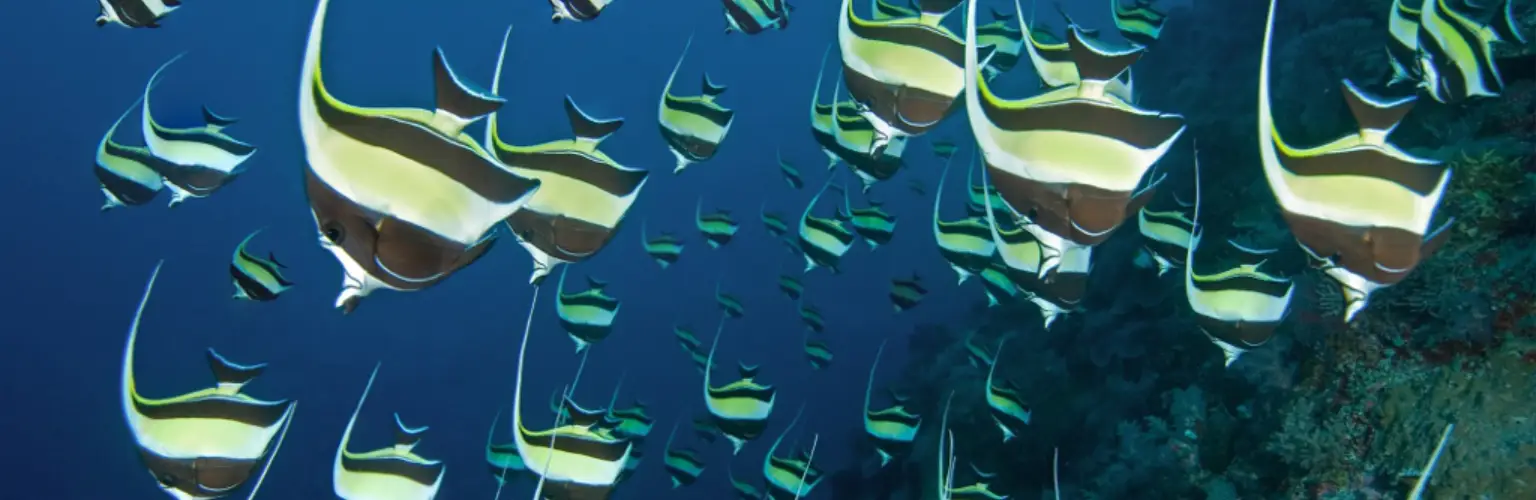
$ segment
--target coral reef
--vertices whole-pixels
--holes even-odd
[[[1431,499],[1536,499],[1536,279],[1536,72],[1524,67],[1536,52],[1534,43],[1522,48],[1500,46],[1499,61],[1510,61],[1503,96],[1448,106],[1422,99],[1392,137],[1407,152],[1449,163],[1454,173],[1439,218],[1455,219],[1448,242],[1400,284],[1379,291],[1358,319],[1344,325],[1338,285],[1294,257],[1279,265],[1299,283],[1290,318],[1272,341],[1223,369],[1221,355],[1195,327],[1175,277],[1157,278],[1130,265],[1139,235],[1123,230],[1097,249],[1085,310],[1067,316],[1045,331],[1031,305],[978,308],[965,322],[921,326],[909,340],[912,353],[899,384],[914,396],[911,406],[934,422],[950,392],[955,398],[950,418],[961,460],[1008,473],[993,480],[993,490],[1019,498],[1050,497],[1052,448],[1061,449],[1062,498],[1355,499],[1406,497],[1446,423],[1458,424],[1426,494]],[[1151,108],[1186,110],[1191,135],[1199,138],[1202,180],[1206,185],[1202,222],[1218,237],[1298,253],[1257,168],[1255,127],[1258,32],[1264,13],[1250,2],[1204,2],[1195,9],[1175,10],[1159,47],[1138,63],[1136,77]],[[1275,90],[1282,131],[1298,144],[1318,144],[1356,128],[1339,94],[1339,81],[1345,77],[1381,93],[1388,71],[1384,50],[1388,0],[1283,2],[1275,34]],[[1031,428],[1006,443],[985,408],[985,371],[967,362],[966,341],[992,350],[1007,337],[998,372],[1035,402]],[[926,425],[903,471],[923,478],[894,492],[850,494],[847,498],[930,498],[938,425]],[[1174,186],[1188,179],[1189,150],[1177,147],[1164,161]],[[1536,32],[1536,4],[1517,1],[1516,16],[1526,33]],[[851,493],[861,483],[882,483],[862,468],[841,477]]]

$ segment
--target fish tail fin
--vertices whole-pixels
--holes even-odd
[[[599,143],[617,131],[624,123],[624,118],[599,119],[589,115],[579,108],[573,99],[568,94],[564,99],[564,108],[573,131],[577,138],[593,142]]]
[[[267,365],[264,363],[252,365],[242,365],[229,360],[210,348],[207,352],[207,358],[211,369],[217,382],[221,385],[230,384],[237,388],[246,384],[258,377],[263,373]]]
[[[415,446],[420,440],[423,433],[429,429],[429,426],[414,427],[410,427],[405,424],[398,413],[394,413],[394,418],[396,426],[395,439],[394,443],[396,447],[403,447],[407,449]]]
[[[1083,30],[1074,26],[1068,30],[1067,39],[1071,56],[1082,80],[1108,81],[1115,78],[1138,60],[1145,52],[1145,48],[1137,47],[1128,50],[1114,51],[1096,45]]]
[[[1407,113],[1411,111],[1417,98],[1411,95],[1397,100],[1387,101],[1369,94],[1346,78],[1342,83],[1344,97],[1350,111],[1362,131],[1379,131],[1383,136],[1395,128]]]
[[[1514,16],[1512,9],[1513,0],[1504,0],[1502,6],[1490,21],[1488,26],[1495,36],[1496,40],[1523,46],[1528,42],[1519,32],[1519,25]]]
[[[704,95],[712,97],[717,96],[723,93],[727,90],[727,86],[714,83],[711,79],[708,73],[704,73],[702,80],[702,92]]]
[[[238,118],[221,115],[213,111],[205,104],[202,108],[202,112],[204,120],[207,125],[216,129],[222,129],[232,125],[238,122]]]
[[[498,110],[506,103],[505,99],[481,89],[475,88],[470,83],[460,79],[448,63],[443,50],[439,47],[433,50],[432,61],[434,77],[436,106],[439,111],[449,114],[456,119],[459,130],[451,131],[455,135],[466,125],[482,117]]]

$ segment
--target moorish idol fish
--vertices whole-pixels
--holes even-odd
[[[860,114],[873,125],[874,139],[871,145],[871,156],[878,155],[894,137],[921,135],[935,126],[952,111],[952,105],[965,89],[963,42],[940,23],[958,2],[927,2],[919,4],[920,16],[905,19],[865,20],[854,13],[852,0],[843,0],[840,11],[838,39],[850,95],[859,103]]]
[[[250,234],[238,245],[233,254],[230,271],[235,289],[234,298],[243,300],[268,301],[275,299],[294,285],[283,276],[280,269],[287,267],[277,261],[275,255],[269,253],[267,259],[250,254],[247,250],[247,245],[261,230],[257,230]]]
[[[781,151],[776,151],[776,157],[782,173],[788,185],[797,190],[802,188],[804,184],[799,170],[791,163],[783,159]]]
[[[1288,145],[1274,125],[1269,92],[1269,44],[1273,23],[1273,4],[1260,69],[1258,126],[1261,157],[1265,175],[1290,229],[1300,245],[1329,277],[1342,284],[1346,321],[1352,320],[1366,305],[1373,291],[1400,282],[1424,259],[1429,257],[1444,243],[1454,218],[1430,232],[1433,217],[1450,181],[1451,169],[1435,160],[1411,156],[1386,140],[1415,102],[1412,96],[1389,102],[1370,96],[1347,80],[1343,81],[1344,99],[1359,126],[1359,131],[1314,148],[1301,149]]]
[[[909,451],[922,423],[921,417],[909,412],[905,407],[902,400],[897,399],[891,407],[881,410],[873,410],[870,405],[875,374],[886,343],[883,339],[871,368],[864,399],[864,428],[867,435],[872,439],[879,458],[881,468],[887,465],[894,455]]]
[[[523,208],[505,220],[508,227],[534,259],[534,269],[529,283],[538,284],[556,265],[581,261],[591,257],[606,246],[646,182],[648,171],[623,167],[596,148],[623,123],[622,119],[603,121],[586,115],[568,95],[563,103],[576,138],[523,147],[507,144],[494,134],[495,124],[488,127],[496,155],[516,173],[540,180],[542,184]]]
[[[506,225],[535,261],[530,283],[537,284],[558,264],[582,261],[593,256],[607,244],[634,203],[648,178],[647,170],[625,167],[600,150],[601,143],[623,126],[623,118],[599,119],[586,114],[568,94],[562,103],[575,137],[531,146],[518,146],[504,142],[498,134],[495,108],[490,111],[484,138],[485,148],[490,150],[516,174],[539,180],[540,186],[523,207],[506,220]],[[511,27],[505,33],[490,92],[498,92]]]
[[[404,424],[397,412],[394,416],[396,428],[394,445],[363,453],[354,453],[348,449],[352,432],[378,372],[377,364],[344,431],[337,449],[333,467],[333,486],[336,496],[346,500],[401,499],[431,499],[436,497],[447,468],[441,461],[422,457],[413,451],[427,427],[410,427]]]
[[[906,5],[899,5],[887,0],[872,0],[871,13],[873,20],[901,19],[906,18],[916,17],[920,15],[920,10],[917,8],[915,0],[907,0]]]
[[[740,226],[731,216],[729,211],[722,209],[707,214],[702,211],[703,196],[700,196],[696,205],[695,220],[697,228],[704,236],[708,245],[712,248],[718,249],[730,242]]]
[[[671,480],[673,489],[693,484],[701,475],[706,465],[694,450],[684,447],[673,448],[672,444],[678,426],[675,421],[664,447],[664,466]]]
[[[845,162],[856,173],[867,188],[877,181],[891,178],[903,165],[901,157],[905,150],[906,136],[895,137],[882,151],[874,152],[873,145],[875,137],[874,126],[860,114],[857,103],[852,100],[839,101],[843,80],[840,76],[832,94],[832,104],[820,104],[821,83],[824,79],[826,63],[831,51],[830,45],[824,54],[812,96],[810,112],[812,135],[829,160],[828,169],[833,170],[839,161]]]
[[[630,441],[616,437],[606,430],[569,423],[541,431],[532,431],[526,428],[521,417],[521,407],[527,346],[540,288],[535,286],[520,345],[512,411],[512,429],[517,451],[530,471],[539,476],[551,490],[547,498],[564,500],[591,498],[607,498],[625,467],[633,447]]]
[[[765,479],[765,500],[797,500],[810,494],[823,478],[824,473],[811,465],[819,440],[819,434],[814,434],[811,446],[807,452],[794,454],[790,459],[777,456],[776,452],[785,436],[794,428],[803,412],[803,405],[790,424],[775,441],[765,456],[762,469]]]
[[[604,339],[611,333],[614,322],[622,304],[613,297],[606,294],[607,282],[588,277],[589,288],[581,292],[568,294],[563,291],[568,268],[562,270],[557,286],[557,311],[561,325],[575,343],[577,352],[581,352],[592,344]]]
[[[798,230],[798,245],[804,256],[806,263],[804,271],[808,272],[818,267],[826,267],[836,274],[841,259],[851,247],[857,234],[844,227],[844,221],[836,217],[823,218],[812,215],[813,210],[819,200],[831,186],[835,176],[829,175],[825,184],[810,201],[802,215]],[[843,186],[838,186],[838,190],[843,190]]]
[[[343,267],[344,279],[335,306],[352,312],[364,297],[379,288],[403,291],[426,289],[477,260],[494,242],[486,235],[500,221],[522,208],[541,181],[514,175],[462,131],[466,125],[502,105],[502,98],[470,89],[449,67],[442,50],[435,50],[432,57],[438,109],[362,108],[343,103],[329,92],[321,78],[320,57],[328,0],[319,0],[310,30],[299,87],[300,129],[306,153],[305,189],[322,247],[332,253]]]
[[[674,174],[679,173],[689,165],[711,159],[727,136],[734,119],[734,111],[717,103],[715,99],[726,90],[726,86],[715,84],[705,72],[702,83],[702,94],[697,96],[676,96],[671,91],[677,75],[691,45],[692,39],[691,35],[665,85],[658,109],[658,118],[662,136],[677,160]]]
[[[1418,31],[1419,58],[1417,66],[1422,78],[1418,86],[1438,102],[1450,103],[1473,97],[1496,97],[1502,92],[1504,85],[1495,61],[1491,43],[1500,42],[1522,45],[1526,42],[1520,34],[1512,10],[1512,0],[1501,0],[1502,8],[1498,8],[1490,22],[1482,23],[1472,20],[1467,13],[1460,12],[1447,0],[1425,0],[1420,12]]]
[[[113,124],[103,136],[97,147],[93,171],[106,201],[101,207],[102,211],[122,206],[135,206],[144,204],[155,198],[164,186],[161,173],[169,170],[175,166],[155,155],[146,148],[125,146],[115,142],[113,138],[119,125],[142,101],[142,94]]]
[[[822,333],[825,325],[821,312],[816,307],[802,302],[799,308],[799,314],[803,322],[811,332]]]
[[[788,275],[781,275],[778,279],[778,284],[779,288],[786,296],[792,300],[798,300],[803,294],[804,290],[801,281],[796,277]]]
[[[901,159],[909,136],[900,136],[887,142],[882,149],[876,149],[877,131],[873,123],[861,115],[854,114],[855,119],[844,120],[842,113],[849,106],[832,106],[832,116],[830,121],[838,146],[835,151],[861,181],[862,191],[867,192],[878,182],[892,178],[903,165]],[[843,80],[839,77],[838,85],[834,90],[834,101],[841,88]],[[857,112],[857,107],[850,109]]]
[[[1070,46],[1066,41],[1048,31],[1038,28],[1032,28],[1022,31],[1024,38],[1023,47],[1026,51],[1044,90],[1051,89],[1077,83],[1080,79]],[[1103,91],[1133,105],[1136,101],[1133,90],[1133,81],[1131,68],[1127,67],[1125,71],[1107,83]],[[1097,31],[1078,27],[1079,33],[1091,37]],[[1068,26],[1079,26],[1068,17],[1058,6],[1058,10],[1066,20]],[[978,44],[982,43],[978,38]]]
[[[1138,213],[1138,227],[1144,239],[1143,250],[1157,266],[1159,278],[1169,270],[1185,264],[1184,259],[1193,229],[1193,213],[1200,209],[1193,203],[1184,201],[1175,194],[1171,198],[1175,205],[1165,210],[1155,210],[1150,205],[1141,209]],[[1198,173],[1198,157],[1195,167]]]
[[[1194,257],[1200,241],[1201,231],[1197,228],[1186,257],[1185,280],[1186,297],[1201,330],[1213,344],[1223,350],[1225,366],[1230,366],[1244,353],[1267,342],[1285,319],[1294,290],[1294,283],[1289,279],[1259,270],[1275,250],[1250,249],[1228,240],[1229,245],[1238,250],[1239,261],[1236,265],[1210,274],[1199,274]]]
[[[952,159],[946,159],[945,167],[941,171],[940,181],[936,191],[933,212],[933,233],[940,253],[958,276],[958,284],[962,284],[973,275],[981,273],[991,265],[997,254],[997,250],[984,219],[972,216],[953,222],[941,220],[940,215],[944,189]],[[974,164],[974,152],[968,163]]]
[[[552,23],[559,23],[563,20],[570,20],[574,22],[580,22],[589,21],[597,18],[605,8],[609,6],[615,0],[549,0],[553,10],[551,19]]]
[[[722,292],[719,282],[717,281],[715,292],[717,303],[726,317],[735,318],[741,318],[744,314],[744,307],[740,300],[734,296],[730,294]]]
[[[1012,297],[1020,291],[1025,292],[1028,298],[1041,312],[1044,327],[1048,329],[1059,316],[1074,308],[1086,292],[1088,277],[1091,267],[1091,253],[1093,247],[1073,246],[1060,253],[1044,245],[1035,234],[1023,226],[1008,230],[1002,229],[996,214],[997,208],[989,206],[986,213],[986,223],[999,257],[983,276],[991,306],[1003,296]],[[983,171],[983,199],[992,199],[990,175]],[[1046,256],[1054,252],[1060,255],[1058,266],[1045,269]]]
[[[202,127],[172,128],[163,126],[153,118],[150,95],[162,72],[182,57],[183,52],[162,64],[151,77],[145,88],[141,111],[142,134],[148,148],[153,154],[168,162],[161,174],[172,196],[168,206],[175,206],[190,197],[206,197],[231,182],[244,171],[243,165],[256,151],[255,147],[225,134],[222,130],[238,121],[214,113],[204,106],[203,113],[205,123]]]
[[[788,228],[782,217],[779,213],[766,211],[766,202],[760,208],[760,219],[769,233],[776,237],[784,237],[788,232]]]
[[[773,386],[761,384],[756,381],[758,366],[739,363],[739,380],[717,387],[711,385],[713,362],[718,347],[719,337],[725,325],[726,318],[722,317],[704,365],[703,392],[705,404],[714,424],[732,445],[732,453],[736,455],[747,442],[761,436],[765,429],[776,399],[776,390]]]
[[[824,341],[811,338],[808,330],[804,342],[804,349],[808,360],[813,370],[821,370],[829,366],[832,361],[834,356],[829,347]]]
[[[885,211],[882,207],[882,203],[874,200],[867,200],[868,206],[863,208],[855,209],[846,206],[848,202],[848,196],[846,190],[844,196],[846,210],[850,216],[849,220],[856,234],[864,239],[872,250],[890,242],[896,228],[897,218]]]
[[[157,264],[149,279],[129,330],[123,356],[120,389],[121,408],[140,458],[161,489],[177,500],[200,500],[221,498],[248,482],[256,466],[266,456],[266,462],[247,498],[254,499],[280,447],[297,406],[292,400],[270,401],[255,399],[241,390],[265,370],[266,364],[242,365],[230,361],[211,349],[207,350],[207,358],[216,382],[215,386],[164,399],[147,398],[139,394],[134,368],[137,336],[143,315],[163,262]]]
[[[893,279],[891,285],[890,297],[894,307],[895,312],[899,313],[916,307],[926,295],[927,290],[921,283],[921,277],[914,271],[909,277]]]
[[[1078,82],[1019,101],[999,99],[977,74],[975,4],[970,5],[967,23],[966,77],[968,118],[981,149],[991,183],[1010,207],[1014,218],[1028,218],[1031,223],[1023,226],[1036,235],[1047,252],[1041,267],[1042,274],[1056,267],[1069,247],[1095,245],[1105,240],[1132,213],[1147,203],[1161,178],[1142,184],[1146,173],[1185,130],[1182,116],[1142,110],[1104,91],[1106,85],[1146,51],[1143,47],[1114,53],[1085,38],[1074,25],[1067,34],[1069,49],[1080,73]]]
[[[641,237],[642,245],[646,252],[662,269],[666,269],[671,265],[676,263],[684,249],[683,242],[675,236],[665,231],[653,238],[648,236],[646,222],[642,219]]]
[[[1422,16],[1418,7],[1408,5],[1412,0],[1393,0],[1388,19],[1389,38],[1386,49],[1392,74],[1387,85],[1391,86],[1399,83],[1418,80],[1421,76],[1419,69],[1419,21]]]
[[[785,0],[723,0],[726,23],[724,33],[741,32],[747,35],[753,35],[766,30],[782,30],[787,29],[789,22],[789,13],[795,9]]]
[[[1023,51],[1025,37],[1021,28],[1010,27],[1010,22],[1016,18],[1016,14],[1008,14],[992,9],[994,21],[978,28],[978,44],[982,47],[992,47],[993,51],[983,69],[986,79],[991,80],[1000,75],[1008,72],[1016,66]]]
[[[509,473],[520,475],[528,470],[514,443],[509,442],[500,444],[494,442],[495,435],[501,413],[499,410],[491,425],[486,444],[486,459],[492,477],[496,479],[499,487],[505,485]]]
[[[1000,386],[995,380],[995,373],[999,364],[998,360],[1009,338],[1006,337],[999,342],[997,353],[991,361],[986,381],[987,399],[990,414],[1003,435],[1004,443],[1010,440],[1030,422],[1032,413],[1030,406],[1026,403],[1011,380],[1005,381]]]
[[[953,156],[958,149],[958,145],[952,141],[948,140],[938,140],[931,143],[931,148],[934,154],[939,158],[948,159]]]
[[[96,27],[102,27],[108,24],[115,24],[130,28],[161,28],[159,21],[181,6],[181,0],[99,0],[99,14],[95,20]]]
[[[1157,41],[1167,20],[1167,15],[1153,8],[1153,0],[1134,0],[1128,5],[1121,0],[1110,0],[1113,21],[1122,38],[1140,47],[1149,47]]]
[[[1275,250],[1252,249],[1228,240],[1229,245],[1237,251],[1237,264],[1209,274],[1199,274],[1195,257],[1203,231],[1199,224],[1199,210],[1193,213],[1191,237],[1185,257],[1184,287],[1187,301],[1196,316],[1197,324],[1210,341],[1224,352],[1224,366],[1229,366],[1250,349],[1262,345],[1270,339],[1287,314],[1295,286],[1290,279],[1259,270]],[[1201,186],[1197,161],[1195,175],[1195,205],[1200,206]]]

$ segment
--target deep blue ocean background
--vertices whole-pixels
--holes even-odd
[[[238,363],[270,362],[267,372],[246,390],[258,398],[300,400],[293,427],[263,489],[263,498],[329,498],[334,449],[372,366],[383,365],[351,446],[360,451],[387,445],[396,411],[410,424],[432,426],[417,451],[449,464],[441,498],[488,498],[496,487],[483,461],[486,432],[493,416],[510,405],[518,337],[529,296],[530,257],[508,236],[483,261],[422,293],[377,292],[349,317],[332,308],[342,270],[320,247],[301,187],[302,152],[296,117],[298,74],[313,2],[193,1],[152,31],[93,26],[96,6],[86,1],[32,3],[0,32],[9,92],[0,104],[14,121],[4,136],[8,236],[0,255],[8,270],[8,325],[0,354],[10,498],[164,498],[137,458],[117,398],[122,348],[134,308],[155,261],[166,261],[140,335],[136,369],[143,394],[162,398],[211,384],[202,350],[211,346]],[[906,179],[923,179],[932,195],[942,163],[928,149],[929,140],[964,138],[963,114],[907,147],[908,170],[872,191],[900,220],[894,243],[871,253],[859,242],[837,276],[820,269],[805,276],[806,297],[824,311],[835,360],[827,371],[812,372],[802,351],[803,325],[774,282],[780,272],[798,273],[804,262],[765,232],[756,215],[761,202],[793,221],[827,175],[822,154],[808,133],[806,112],[822,52],[836,40],[837,3],[801,0],[787,31],[727,36],[719,3],[620,0],[593,23],[551,25],[548,4],[536,1],[429,2],[332,0],[324,46],[326,83],[343,100],[363,106],[432,106],[429,54],[438,45],[461,76],[488,87],[503,29],[514,23],[503,86],[502,134],[510,143],[531,144],[570,136],[560,102],[567,93],[592,115],[629,120],[602,148],[623,164],[651,169],[652,175],[620,233],[602,254],[571,269],[572,277],[599,276],[624,304],[613,335],[593,351],[577,399],[601,405],[620,376],[627,373],[620,402],[645,399],[656,422],[639,475],[619,489],[614,498],[722,498],[728,465],[744,478],[760,478],[763,453],[803,403],[801,442],[821,433],[815,464],[828,472],[856,463],[849,443],[860,436],[860,398],[877,344],[891,338],[881,371],[892,378],[904,361],[905,337],[917,323],[939,323],[968,314],[983,296],[975,279],[958,288],[931,240],[930,200],[907,192]],[[170,126],[198,125],[200,105],[243,119],[228,132],[260,148],[238,180],[213,196],[167,210],[165,194],[147,206],[99,212],[102,199],[89,167],[97,141],[158,65],[184,50],[189,54],[166,72],[153,100],[155,117]],[[763,364],[763,379],[781,390],[770,431],[732,460],[726,441],[706,446],[707,469],[698,485],[673,492],[660,465],[661,446],[672,423],[682,421],[681,444],[694,440],[688,421],[702,409],[699,375],[672,336],[673,324],[690,325],[707,344],[720,313],[712,295],[717,281],[746,304],[746,318],[728,322],[719,353],[723,377],[737,360]],[[673,176],[673,159],[656,131],[656,104],[672,65],[691,32],[697,37],[679,78],[679,92],[694,93],[702,71],[731,88],[721,99],[739,115],[718,157]],[[571,379],[579,358],[555,319],[552,279],[538,306],[527,370],[527,416],[535,428],[548,424],[547,396]],[[272,303],[236,302],[227,269],[233,246],[258,227],[252,250],[275,252],[299,287]],[[743,227],[728,247],[710,251],[692,225],[695,200],[702,194],[706,208],[729,208]],[[639,245],[639,220],[688,240],[680,263],[661,271]],[[931,296],[916,310],[894,316],[887,295],[892,276],[922,274]],[[805,173],[805,189],[786,188],[773,157],[778,148]],[[1107,9],[1086,7],[1075,13],[1087,25],[1108,25]],[[124,144],[141,144],[135,113],[117,133]],[[533,485],[523,479],[504,494],[525,499]],[[946,195],[946,218],[960,213],[961,195]],[[1006,81],[1033,82],[1026,64]],[[857,183],[840,165],[841,183]],[[948,22],[959,33],[962,12]]]

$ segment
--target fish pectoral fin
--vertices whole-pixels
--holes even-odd
[[[385,217],[379,222],[374,252],[375,264],[384,272],[400,280],[415,283],[431,282],[447,275],[464,257],[470,251],[457,243],[437,235],[415,225],[392,217]]]
[[[480,89],[474,88],[456,75],[446,60],[443,50],[439,47],[433,51],[433,66],[436,100],[436,110],[432,124],[433,128],[446,135],[456,136],[469,124],[484,116],[496,111],[505,103],[505,99]]]

